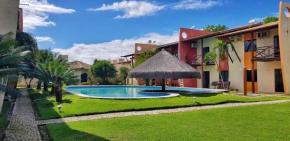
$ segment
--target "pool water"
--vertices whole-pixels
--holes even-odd
[[[102,98],[126,99],[129,98],[150,98],[169,97],[178,96],[178,94],[175,94],[167,92],[143,92],[140,90],[160,90],[163,88],[156,86],[67,86],[66,91],[83,96],[89,97]],[[213,91],[209,89],[184,88],[178,87],[166,87],[166,90],[172,90],[185,91],[199,93],[210,93]]]

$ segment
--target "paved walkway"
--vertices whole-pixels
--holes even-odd
[[[59,123],[63,123],[81,121],[88,120],[101,119],[114,118],[119,117],[123,117],[141,115],[153,115],[167,113],[172,113],[189,111],[200,110],[208,109],[223,108],[228,107],[247,106],[256,105],[275,104],[289,102],[290,102],[290,100],[277,100],[275,101],[253,102],[249,103],[232,103],[216,105],[201,106],[193,107],[180,108],[168,109],[155,110],[143,111],[122,112],[116,113],[100,114],[84,116],[70,117],[58,119],[43,120],[37,121],[37,124],[40,125],[50,124]]]
[[[25,141],[40,141],[41,139],[39,131],[37,126],[37,122],[35,121],[35,117],[33,111],[30,99],[26,90],[22,89],[21,91],[22,95],[18,97],[14,107],[13,113],[7,129],[6,132],[6,141],[14,141],[18,140]]]

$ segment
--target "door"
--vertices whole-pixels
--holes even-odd
[[[274,46],[275,50],[279,50],[279,36],[274,36]],[[280,51],[275,51],[274,55],[275,53],[275,57],[279,57],[280,55]]]
[[[209,88],[210,86],[209,87],[210,83],[210,71],[204,71],[203,74],[204,79],[203,80],[203,88]]]
[[[275,69],[275,92],[284,92],[283,82],[282,73],[281,69]]]
[[[81,82],[87,82],[87,78],[88,74],[87,73],[83,73],[82,75],[81,73]]]

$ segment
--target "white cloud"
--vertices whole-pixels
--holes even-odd
[[[20,3],[24,5],[20,5],[23,9],[23,18],[24,30],[33,30],[37,27],[42,26],[56,26],[56,23],[48,20],[49,18],[49,13],[58,14],[72,13],[76,11],[72,9],[70,9],[62,8],[49,3],[48,2],[47,0],[20,0]]]
[[[35,37],[38,42],[48,42],[55,43],[53,39],[52,38],[47,36],[42,37],[36,36],[38,37]]]
[[[180,1],[180,2],[173,5],[173,9],[191,9],[195,10],[206,9],[217,5],[221,5],[221,3],[217,1],[213,0],[184,0]]]
[[[254,18],[248,21],[251,22],[249,21],[254,20],[256,22],[254,23],[261,22],[267,17],[262,17],[264,18]]]
[[[119,15],[114,18],[117,19],[123,19],[139,17],[151,15],[155,14],[156,12],[161,10],[164,9],[165,6],[159,6],[155,4],[149,2],[143,1],[124,1],[120,2],[116,2],[111,5],[109,5],[103,4],[102,7],[96,8],[91,8],[87,10],[92,11],[104,11],[109,10],[120,11],[124,12],[124,15]]]
[[[178,40],[178,34],[179,33],[175,32],[172,34],[168,35],[164,35],[156,33],[150,33],[140,37],[136,37],[128,39],[120,40],[113,40],[109,42],[99,43],[94,44],[74,43],[72,47],[67,49],[57,48],[56,48],[51,51],[57,52],[64,55],[69,55],[69,57],[70,61],[75,60],[79,60],[88,63],[92,64],[95,58],[96,59],[116,59],[123,55],[134,53],[134,47],[135,43],[146,43],[150,40],[156,41],[162,43],[166,43],[176,41]]]

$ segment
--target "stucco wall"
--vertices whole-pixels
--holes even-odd
[[[279,61],[274,61],[270,62],[257,62],[257,70],[258,88],[258,92],[273,93],[275,93],[275,69],[280,69],[281,67],[281,62]],[[274,36],[277,36],[278,34],[278,28],[269,30],[269,37],[265,38],[257,38],[257,47],[269,46],[273,46],[274,44]],[[273,50],[271,50],[271,53],[273,53]]]
[[[244,40],[242,35],[242,41],[237,41],[233,42],[233,44],[241,60],[241,63],[239,60],[237,56],[234,51],[229,50],[229,54],[230,54],[233,60],[233,64],[230,60],[229,63],[229,81],[231,82],[230,87],[232,89],[239,89],[237,90],[242,91],[243,89],[243,76],[244,58]]]
[[[281,62],[279,61],[273,61],[271,62],[258,62],[258,67],[257,71],[258,77],[257,75],[258,83],[258,92],[273,93],[275,93],[275,69],[280,69],[281,67]]]
[[[290,94],[290,64],[289,66],[290,58],[290,32],[289,34],[290,28],[290,16],[286,17],[284,11],[286,8],[288,12],[289,15],[290,13],[290,3],[282,2],[280,2],[279,19],[279,39],[280,47],[281,65],[283,78],[284,88],[285,94]]]
[[[0,35],[3,35],[9,32],[14,32],[12,33],[16,34],[17,27],[18,15],[19,4],[19,0],[1,0],[0,3]]]
[[[82,69],[76,69],[74,73],[74,75],[77,75],[79,80],[80,80],[79,82],[81,82],[81,75],[81,74],[86,73],[88,74],[88,70]]]
[[[203,67],[204,71],[210,71],[210,84],[214,81],[218,81],[219,79],[219,72],[217,70],[217,66],[215,65],[207,65]],[[212,38],[207,38],[203,39],[203,47],[209,47],[210,52],[213,52],[214,43],[217,39],[214,37],[210,37]],[[199,45],[197,49],[197,54],[201,55],[201,40],[198,41]],[[202,86],[201,79],[198,79],[197,82],[197,86],[198,88],[202,88]],[[197,69],[198,70],[202,73],[201,70],[201,66],[198,66]]]

